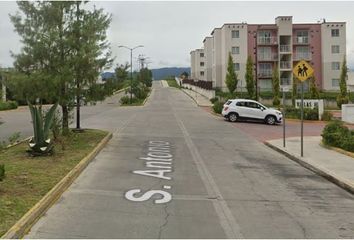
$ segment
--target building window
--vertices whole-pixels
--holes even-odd
[[[239,38],[239,30],[233,30],[231,31],[232,37],[233,38]]]
[[[308,31],[306,30],[300,30],[302,31],[297,31],[296,34],[296,43],[302,43],[306,44],[310,41],[307,40],[309,39],[308,36]]]
[[[235,71],[239,71],[240,69],[240,63],[234,63],[234,69]]]
[[[239,54],[240,52],[240,51],[239,47],[232,47],[232,54]]]
[[[332,79],[332,87],[339,87],[339,79]]]
[[[200,71],[200,75],[203,76],[204,76],[204,71]]]
[[[340,62],[332,62],[332,70],[340,70]]]
[[[203,67],[204,66],[204,62],[200,62],[200,66]]]
[[[340,46],[338,45],[333,45],[332,44],[331,49],[332,54],[338,54],[340,51]]]
[[[204,53],[200,53],[200,56],[201,58],[204,57]]]
[[[259,69],[258,73],[259,77],[267,78],[272,76],[272,64],[270,63],[259,63]]]
[[[331,29],[331,36],[334,37],[339,37],[339,29]]]

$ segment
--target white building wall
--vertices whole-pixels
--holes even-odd
[[[206,37],[204,40],[204,44],[205,62],[205,80],[208,81],[212,81],[212,59],[213,41],[213,37]],[[215,86],[215,83],[213,83],[213,86]]]
[[[193,79],[196,77],[196,70],[195,61],[195,57],[196,51],[192,51],[190,52],[191,64],[191,74],[190,78]]]
[[[222,45],[221,38],[221,29],[219,28],[215,28],[212,33],[213,39],[212,58],[212,76],[213,86],[220,88],[222,87],[221,70],[221,43]],[[214,84],[215,82],[215,86]]]
[[[239,63],[240,68],[236,72],[238,76],[238,89],[239,91],[242,84],[243,89],[246,84],[245,79],[246,65],[248,52],[247,35],[247,24],[225,24],[222,28],[222,41],[221,48],[222,46],[221,52],[222,56],[221,57],[221,66],[222,64],[221,73],[222,89],[226,91],[227,87],[225,81],[227,72],[228,58],[230,52],[234,63]],[[239,31],[239,38],[232,38],[232,31]],[[239,47],[239,53],[232,54],[232,47]]]
[[[340,23],[332,23],[334,22],[326,23],[327,22],[321,24],[321,37],[322,59],[322,68],[323,90],[339,90],[339,86],[332,86],[332,79],[340,79],[340,71],[343,60],[346,55],[346,24],[342,22]],[[340,62],[340,70],[332,70],[332,62]],[[339,45],[339,53],[332,53],[332,45]],[[339,36],[336,37],[332,36],[332,29],[339,29]]]
[[[204,49],[196,49],[195,52],[195,80],[205,80],[205,69],[206,71],[205,62],[206,59]],[[205,64],[202,67],[201,63]]]

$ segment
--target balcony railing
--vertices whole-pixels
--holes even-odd
[[[305,37],[294,37],[294,43],[297,44],[308,44],[309,42],[309,38],[304,36]]]
[[[295,52],[294,56],[293,54],[293,58],[295,61],[304,60],[312,60],[312,54],[309,52]]]
[[[280,52],[282,53],[286,53],[291,52],[291,46],[289,45],[280,45]]]
[[[263,45],[272,45],[277,44],[277,38],[275,37],[258,37],[257,39],[257,43]]]
[[[287,69],[285,70],[291,69],[291,62],[289,61],[280,61],[280,69]]]
[[[258,77],[263,78],[267,78],[272,77],[272,70],[270,69],[260,69],[258,73]]]
[[[257,55],[257,60],[260,61],[277,61],[278,59],[278,55],[274,53],[270,54],[259,53],[259,51]]]

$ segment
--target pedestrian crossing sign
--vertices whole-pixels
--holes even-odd
[[[313,67],[308,63],[304,60],[302,60],[298,63],[297,63],[293,69],[293,72],[296,78],[303,82],[304,81],[305,81],[310,77],[313,75],[314,71]]]

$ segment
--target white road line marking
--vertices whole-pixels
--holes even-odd
[[[171,186],[164,185],[163,188],[166,189],[171,189]]]
[[[184,125],[180,118],[179,118],[174,110],[174,114],[178,124],[184,136],[185,141],[192,155],[193,160],[197,167],[200,176],[207,190],[208,195],[215,196],[219,197],[217,201],[212,201],[214,207],[219,218],[220,223],[223,228],[227,238],[235,239],[236,238],[244,238],[241,232],[239,224],[236,221],[225,201],[216,183],[206,166],[203,160]]]

